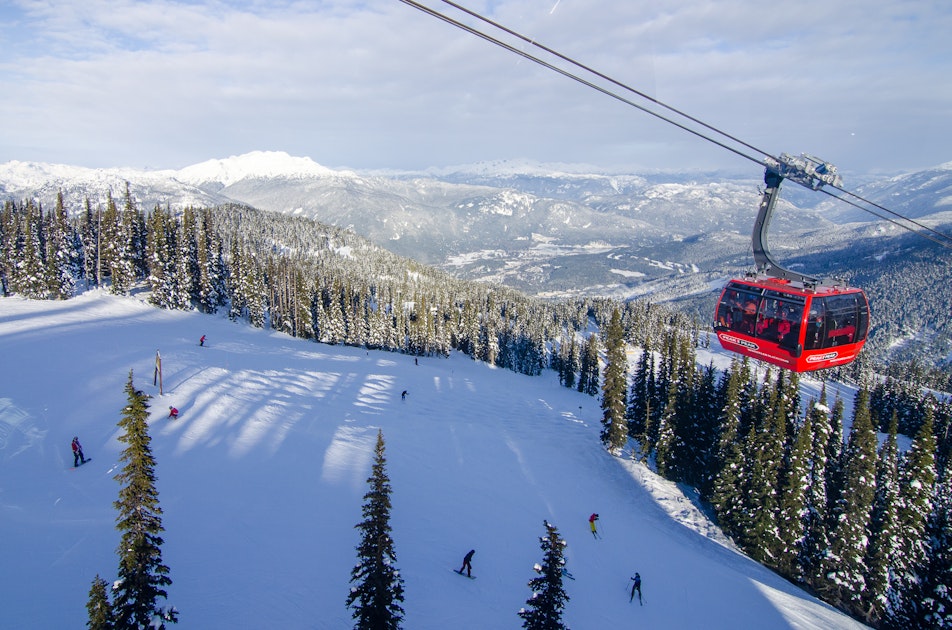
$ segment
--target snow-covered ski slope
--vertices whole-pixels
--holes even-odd
[[[679,491],[638,464],[609,456],[598,443],[600,411],[596,399],[560,387],[553,373],[529,378],[456,356],[446,359],[424,358],[316,344],[212,316],[155,309],[138,300],[92,292],[62,303],[0,298],[0,627],[8,629],[84,627],[89,587],[95,575],[115,580],[119,534],[114,527],[118,464],[117,422],[126,399],[123,388],[131,368],[137,387],[153,395],[151,430],[165,529],[163,555],[173,581],[168,602],[180,609],[180,629],[352,628],[345,601],[377,429],[383,429],[393,502],[392,522],[398,566],[406,583],[405,628],[416,630],[517,628],[539,550],[544,518],[555,524],[567,542],[568,602],[563,619],[576,630],[611,628],[854,628],[860,626],[733,550]],[[629,603],[627,587],[635,570],[643,576],[644,607]],[[91,462],[73,470],[69,440],[78,435]],[[452,575],[472,547],[475,581]],[[157,349],[163,362],[164,396],[152,384]],[[593,540],[586,520],[598,511],[602,540]],[[181,410],[180,420],[166,419],[169,404]]]

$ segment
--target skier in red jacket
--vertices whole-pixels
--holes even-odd
[[[169,406],[169,413],[168,418],[175,419],[177,419],[179,413],[178,409],[172,406]]]

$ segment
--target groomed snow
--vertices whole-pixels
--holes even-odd
[[[422,630],[516,628],[541,551],[538,542],[548,518],[567,541],[567,567],[577,579],[565,581],[570,598],[563,619],[576,630],[610,628],[821,629],[862,627],[735,551],[679,490],[638,464],[609,456],[599,445],[598,400],[560,387],[553,373],[531,378],[492,368],[457,354],[448,359],[424,358],[317,344],[199,314],[158,310],[138,300],[92,292],[62,303],[0,298],[0,538],[2,542],[0,626],[9,629],[83,627],[89,588],[95,575],[115,580],[119,534],[114,528],[119,444],[116,439],[128,371],[134,369],[136,386],[153,395],[151,429],[165,531],[163,555],[173,580],[168,601],[180,610],[179,628],[352,628],[346,599],[376,432],[382,427],[393,494],[392,524],[398,563],[406,584],[405,629]],[[74,470],[68,443],[78,435],[93,462]],[[642,573],[645,605],[628,604],[627,586],[635,571]],[[473,582],[452,574],[469,548],[475,549]],[[164,396],[151,384],[157,348],[163,359]],[[593,540],[586,521],[591,511],[600,513],[602,540]],[[181,410],[180,420],[166,419],[169,404]]]

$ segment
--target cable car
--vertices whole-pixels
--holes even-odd
[[[782,268],[773,261],[766,245],[767,230],[783,179],[787,177],[817,191],[824,184],[841,185],[835,167],[810,156],[793,157],[783,153],[779,161],[768,159],[764,179],[766,186],[753,233],[753,253],[757,271],[749,277],[730,280],[722,291],[715,310],[713,327],[721,346],[725,349],[793,371],[804,372],[845,365],[855,360],[865,342],[870,324],[869,303],[862,290],[808,276]]]
[[[731,280],[723,290],[717,306],[714,328],[723,348],[797,372],[811,371],[848,364],[854,360],[865,342],[869,326],[869,307],[865,294],[860,289],[844,287],[797,288],[789,281],[773,278]]]

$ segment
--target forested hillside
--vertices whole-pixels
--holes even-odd
[[[66,209],[62,199],[48,212],[31,202],[6,203],[0,216],[0,278],[4,293],[39,299],[66,299],[88,287],[103,286],[118,294],[145,292],[156,307],[217,313],[315,342],[388,350],[422,356],[445,356],[456,349],[478,360],[531,376],[553,367],[563,385],[602,399],[605,447],[617,452],[629,446],[662,474],[697,490],[698,501],[711,507],[723,528],[751,556],[860,619],[881,627],[952,627],[950,540],[949,456],[952,443],[952,410],[946,396],[924,392],[918,382],[880,378],[861,365],[849,373],[859,386],[851,418],[844,416],[843,401],[801,400],[796,378],[736,363],[725,371],[699,365],[694,351],[706,343],[698,322],[644,301],[617,302],[607,299],[541,301],[500,286],[462,281],[390,253],[349,232],[307,219],[267,213],[236,205],[172,212],[157,206],[148,213],[137,207],[128,191],[118,203],[110,196],[103,208]],[[936,292],[934,262],[923,258],[918,287]],[[917,324],[940,327],[940,316],[920,309]],[[627,348],[641,349],[637,365],[629,366]]]

